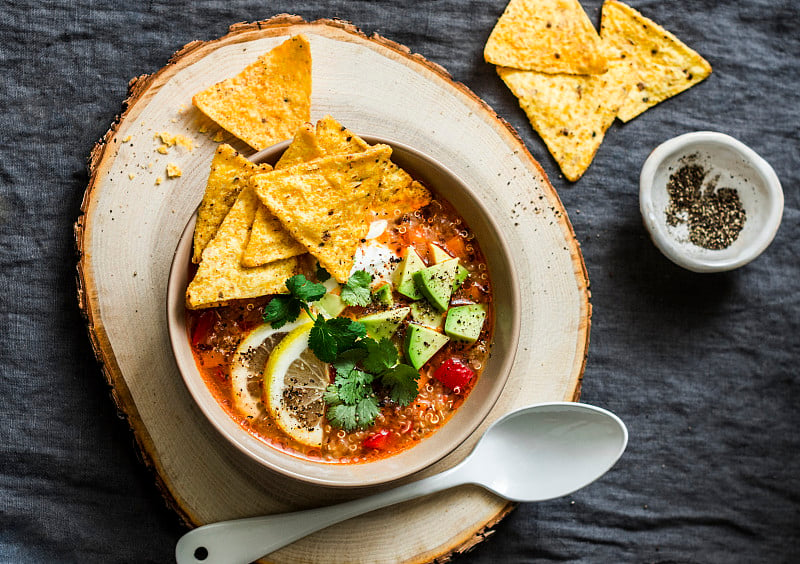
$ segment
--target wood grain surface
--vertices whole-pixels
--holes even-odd
[[[94,350],[122,416],[127,417],[144,461],[152,470],[167,502],[189,525],[317,506],[362,496],[380,489],[341,490],[300,484],[258,466],[222,439],[193,403],[172,357],[166,325],[165,300],[169,268],[180,233],[202,197],[211,158],[220,138],[248,154],[253,152],[205,119],[191,104],[192,94],[232,75],[292,34],[305,33],[310,39],[313,61],[312,121],[329,113],[355,132],[389,137],[438,157],[477,192],[505,233],[520,273],[523,310],[520,346],[506,388],[484,424],[463,445],[436,465],[405,480],[412,481],[455,465],[467,454],[487,425],[505,412],[530,403],[578,399],[588,345],[590,317],[588,280],[578,243],[557,194],[516,133],[464,85],[454,82],[445,70],[404,47],[379,36],[367,37],[348,23],[328,19],[308,23],[295,16],[282,15],[263,22],[235,25],[219,40],[186,44],[158,73],[133,79],[119,119],[93,149],[89,159],[90,179],[74,232],[79,253],[78,296]],[[514,506],[480,488],[466,486],[359,517],[318,532],[268,556],[273,562],[441,562],[483,540]],[[158,151],[161,132],[193,139],[194,149],[171,146],[164,155]],[[183,171],[181,177],[167,178],[166,167],[173,162]],[[502,281],[494,280],[495,291],[502,291]]]

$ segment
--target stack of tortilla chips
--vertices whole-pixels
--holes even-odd
[[[221,145],[215,154],[205,194],[199,210],[194,238],[194,261],[199,263],[197,273],[187,289],[186,304],[193,309],[220,305],[233,300],[286,292],[285,281],[292,275],[311,271],[316,261],[339,282],[346,282],[352,269],[356,250],[365,237],[373,220],[412,212],[430,202],[430,192],[390,161],[391,147],[384,145],[371,146],[327,115],[315,125],[302,123],[290,145],[275,166],[253,164],[227,145]]]
[[[616,0],[606,0],[602,9],[601,35],[597,33],[577,0],[511,0],[489,37],[484,52],[486,61],[497,65],[497,72],[518,99],[533,127],[541,136],[566,177],[572,181],[578,180],[589,166],[608,128],[616,116],[626,122],[652,106],[700,82],[711,73],[711,67],[703,58],[670,33],[628,6]]]

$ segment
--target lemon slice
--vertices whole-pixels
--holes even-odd
[[[235,407],[246,417],[252,419],[265,416],[266,409],[262,400],[263,394],[263,379],[264,369],[268,359],[273,350],[283,339],[292,330],[308,323],[308,318],[304,316],[297,321],[285,325],[278,329],[273,329],[269,323],[261,325],[251,330],[245,337],[238,346],[231,363],[231,382]]]
[[[307,345],[308,339],[312,324],[308,323],[293,330],[273,350],[265,369],[264,378],[267,407],[275,422],[287,435],[307,446],[320,447],[323,439],[322,424],[325,412],[325,404],[322,396],[330,382],[327,364],[320,361]]]

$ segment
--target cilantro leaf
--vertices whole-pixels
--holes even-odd
[[[390,339],[384,338],[378,342],[370,338],[360,340],[366,351],[366,356],[363,360],[363,369],[374,374],[379,374],[391,368],[397,363],[398,357],[398,353],[397,349]]]
[[[325,268],[324,269],[318,261],[316,267],[316,271],[315,273],[316,277],[319,282],[324,282],[331,278],[331,276]]]
[[[408,405],[418,394],[417,380],[419,379],[419,372],[411,366],[401,363],[386,371],[381,374],[381,383],[389,389],[392,400],[402,406]]]
[[[339,354],[355,347],[357,340],[366,334],[366,329],[363,324],[346,318],[340,317],[325,319],[321,315],[316,318],[309,336],[308,346],[322,362],[332,363],[336,360]]]
[[[333,426],[341,428],[350,431],[354,429],[358,426],[358,421],[356,413],[356,405],[351,405],[337,404],[330,407],[327,411],[327,416],[329,423]]]
[[[371,296],[370,285],[372,281],[372,275],[362,270],[358,270],[351,275],[346,284],[342,286],[340,296],[343,302],[349,305],[368,306],[371,302]]]
[[[328,321],[334,321],[340,318],[333,318],[330,320],[325,320],[320,314],[316,319],[310,331],[308,342],[309,347],[321,361],[331,363],[335,361],[339,351],[336,340],[331,331]]]
[[[338,387],[334,384],[330,384],[326,389],[326,390],[323,394],[323,399],[327,405],[332,406],[338,405],[342,403],[340,398],[339,393]]]
[[[341,353],[333,363],[332,363],[337,373],[345,376],[356,367],[356,366],[367,354],[366,350],[358,348],[354,348]]]
[[[371,395],[359,401],[356,407],[356,415],[359,427],[364,428],[371,426],[374,422],[375,419],[380,412],[377,398],[373,395]]]
[[[297,319],[301,311],[302,305],[298,300],[290,296],[281,295],[273,298],[266,306],[262,317],[265,322],[271,323],[272,327],[276,329],[280,328],[288,322],[292,322]]]
[[[351,405],[359,403],[362,399],[373,394],[372,385],[374,375],[355,369],[350,371],[347,377],[337,376],[335,383],[337,387],[340,400],[345,404]]]
[[[329,423],[333,426],[342,428],[349,431],[359,428],[366,428],[373,424],[376,417],[379,413],[378,399],[373,395],[361,399],[357,404],[352,405],[348,405],[340,403],[330,406],[327,412],[327,416]]]
[[[358,339],[364,338],[367,332],[366,327],[363,323],[356,321],[351,321],[348,327],[348,331],[354,335]]]
[[[300,274],[293,276],[286,280],[285,285],[293,297],[301,301],[308,302],[313,302],[322,298],[327,291],[324,285],[310,282],[304,275]]]

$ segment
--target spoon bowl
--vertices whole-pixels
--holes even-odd
[[[370,511],[461,485],[477,484],[511,501],[528,502],[541,501],[566,495],[588,485],[609,470],[624,452],[629,436],[623,422],[610,411],[586,404],[560,402],[537,404],[508,413],[490,426],[468,457],[455,467],[433,476],[370,496],[335,505],[302,511],[222,522],[200,527],[184,535],[175,547],[177,564],[245,564],[323,528]]]
[[[514,411],[495,422],[487,431],[468,458],[470,471],[477,473],[474,482],[507,499],[520,502],[542,501],[566,495],[588,485],[610,469],[622,454],[627,444],[627,430],[623,422],[615,415],[605,410],[590,405],[573,403],[536,404]]]

